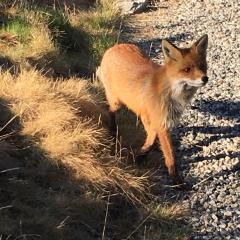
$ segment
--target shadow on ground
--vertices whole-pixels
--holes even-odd
[[[160,37],[158,38],[154,38],[146,40],[132,41],[129,42],[135,44],[138,46],[148,55],[152,58],[156,60],[158,59],[162,59],[163,56],[162,55],[161,43],[162,39]],[[177,45],[182,42],[187,42],[185,41],[193,38],[192,34],[187,32],[183,32],[185,33],[182,33],[174,35],[169,35],[167,38],[168,40]],[[135,34],[137,30],[127,26],[125,27],[128,34]],[[140,28],[139,31],[141,31]],[[129,31],[128,29],[129,27]]]
[[[0,233],[1,239],[65,239],[80,239],[84,240],[101,238],[105,222],[108,192],[106,192],[106,196],[101,195],[89,187],[87,183],[83,183],[76,181],[66,173],[63,165],[55,166],[49,161],[45,152],[37,147],[30,137],[21,134],[21,123],[19,118],[15,118],[8,107],[9,103],[4,100],[0,100],[0,107],[1,114],[0,121],[1,132],[0,145]],[[121,239],[133,231],[140,219],[138,209],[119,195],[117,196],[110,196],[109,200],[110,204],[107,216],[106,231],[104,234],[114,236],[114,239]],[[126,220],[131,221],[131,226]]]
[[[3,71],[8,71],[12,74],[16,74],[19,73],[20,69],[19,71],[19,65],[10,59],[10,58],[3,56],[0,55],[0,69]]]
[[[73,179],[73,177],[67,174],[63,165],[53,165],[44,151],[36,146],[33,139],[29,136],[20,134],[22,128],[20,119],[14,116],[9,107],[9,103],[4,100],[0,100],[0,110],[1,114],[0,121],[1,134],[0,141],[0,236],[2,240],[25,239],[42,239],[91,240],[101,238],[104,232],[105,236],[114,239],[142,239],[147,228],[149,237],[161,228],[159,235],[164,239],[174,239],[179,235],[183,240],[186,232],[181,229],[183,220],[175,219],[170,212],[170,218],[165,216],[160,215],[156,217],[151,217],[144,206],[136,205],[126,201],[126,198],[118,194],[110,195],[106,188],[105,194],[99,192],[89,187],[88,182],[80,182]]]
[[[216,101],[212,100],[206,101],[202,100],[204,101],[195,102],[193,108],[197,111],[214,116],[218,120],[224,119],[225,120],[233,120],[236,122],[230,125],[223,124],[223,126],[214,126],[206,122],[206,124],[201,126],[190,126],[182,125],[178,127],[174,130],[175,143],[177,150],[181,143],[181,137],[191,132],[194,139],[196,135],[200,133],[208,135],[207,137],[197,142],[194,146],[189,148],[185,148],[178,152],[179,158],[183,157],[187,159],[193,159],[187,161],[187,164],[210,160],[214,159],[218,160],[226,157],[226,153],[218,153],[213,155],[205,156],[198,155],[199,152],[203,151],[203,147],[207,147],[213,143],[222,139],[229,139],[230,143],[232,138],[240,137],[240,122],[239,124],[240,116],[240,102],[236,101],[226,100],[221,101],[219,100]],[[233,149],[228,152],[228,156],[232,159],[233,158],[240,158],[240,153],[239,149]],[[239,165],[234,167],[233,171],[239,169]],[[185,163],[185,168],[189,169],[188,167]]]
[[[223,100],[211,100],[209,101],[205,100],[201,100],[203,101],[196,102],[194,103],[195,107],[194,108],[201,112],[205,112],[218,117],[219,118],[223,118],[229,120],[233,119],[238,121],[236,122],[239,122],[240,120],[240,103],[239,101]]]
[[[211,156],[193,156],[204,149],[202,147],[206,147],[214,142],[223,139],[229,139],[237,137],[240,135],[240,125],[239,121],[240,117],[240,102],[226,101],[212,101],[208,101],[195,102],[193,108],[198,111],[213,115],[218,119],[236,120],[238,122],[233,125],[216,127],[207,124],[203,126],[195,126],[179,125],[173,132],[173,143],[175,147],[176,155],[177,159],[185,158],[194,159],[192,160],[188,160],[187,164],[194,162],[199,162],[204,160],[219,159],[224,158],[227,154],[221,153]],[[128,154],[130,151],[129,158],[131,163],[136,165],[137,169],[147,169],[154,172],[155,169],[154,177],[155,181],[159,181],[167,185],[169,184],[167,173],[164,163],[164,160],[161,151],[157,150],[158,147],[156,143],[156,148],[139,162],[137,162],[133,153],[137,151],[142,145],[146,136],[140,120],[132,113],[125,109],[118,112],[117,119],[119,126],[119,133],[121,141],[121,147],[128,149]],[[188,148],[183,148],[180,152],[179,149],[181,142],[181,137],[189,133],[190,131],[193,137],[200,133],[207,134],[209,137],[200,141],[192,147]],[[229,152],[229,158],[240,158],[240,154],[239,150]],[[185,163],[184,168],[190,169]],[[179,160],[177,165],[181,165]]]

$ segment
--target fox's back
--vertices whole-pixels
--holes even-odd
[[[105,52],[101,64],[101,80],[105,86],[116,97],[124,104],[126,104],[128,107],[136,112],[137,111],[137,106],[132,106],[140,103],[143,99],[143,94],[147,92],[147,87],[153,78],[157,65],[150,60],[136,45],[130,44],[117,44]]]
[[[113,74],[117,79],[118,75],[118,74],[122,77],[123,72],[125,75],[124,79],[128,79],[132,78],[136,75],[148,74],[152,72],[154,68],[154,64],[148,56],[139,49],[136,45],[132,44],[116,44],[111,48],[106,51],[103,57],[101,65],[108,73]]]

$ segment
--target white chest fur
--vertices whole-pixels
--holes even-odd
[[[190,86],[188,85],[184,82],[179,82],[179,83],[173,86],[171,94],[169,97],[168,113],[168,117],[167,121],[168,123],[168,127],[172,128],[173,127],[177,124],[180,118],[188,103],[189,103],[196,92],[198,88],[196,87]]]

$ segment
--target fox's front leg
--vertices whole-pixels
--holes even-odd
[[[170,135],[169,130],[163,130],[158,132],[158,135],[161,147],[165,160],[165,164],[168,169],[168,172],[169,174],[173,179],[176,184],[181,184],[182,182],[182,181],[178,174],[178,171],[177,171],[175,159],[174,152]]]

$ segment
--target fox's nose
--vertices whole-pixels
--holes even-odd
[[[208,77],[207,76],[204,76],[202,77],[202,81],[205,85],[208,81]]]

